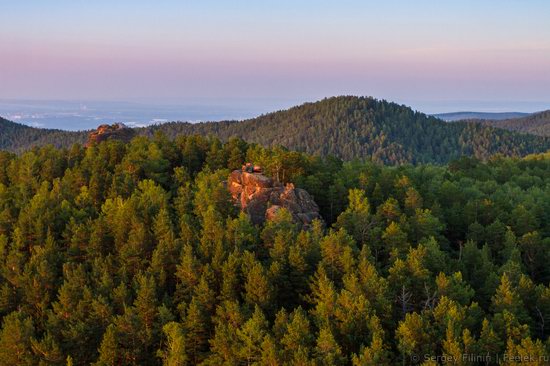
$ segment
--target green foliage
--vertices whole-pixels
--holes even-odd
[[[497,153],[509,156],[519,156],[546,151],[550,146],[548,138],[512,132],[479,123],[456,122],[448,123],[398,104],[366,97],[341,96],[324,99],[318,102],[305,104],[283,111],[267,114],[250,120],[201,123],[188,123],[174,122],[137,129],[136,134],[154,137],[159,142],[148,150],[148,155],[131,154],[127,159],[126,171],[133,176],[143,174],[158,182],[166,178],[156,172],[166,163],[158,155],[160,150],[167,155],[171,152],[162,139],[157,137],[159,131],[170,138],[182,135],[216,136],[222,140],[231,142],[226,147],[214,142],[200,152],[192,151],[202,143],[188,139],[178,144],[186,155],[182,160],[191,173],[198,171],[203,161],[212,170],[228,166],[233,169],[239,167],[245,157],[246,144],[232,138],[238,137],[249,142],[272,147],[283,146],[291,150],[322,156],[332,155],[347,160],[358,158],[391,164],[418,163],[445,163],[464,155],[485,159]],[[47,144],[68,148],[73,144],[85,141],[87,133],[36,129],[0,119],[0,149],[17,151]],[[246,154],[247,158],[264,166],[269,173],[284,182],[292,180],[299,171],[295,168],[301,155],[295,153],[277,154],[277,159],[269,159],[268,155],[248,150]],[[145,161],[148,167],[146,172],[134,169],[134,162]],[[527,131],[546,135],[536,127]]]
[[[4,317],[2,326],[2,330],[0,334],[0,365],[34,365],[37,360],[37,356],[32,352],[31,341],[35,334],[35,329],[31,318],[26,316],[20,312],[14,312]]]
[[[505,120],[476,120],[472,122],[486,124],[498,128],[519,132],[532,134],[542,136],[550,136],[550,111],[547,110],[542,112],[534,113],[525,117],[507,119]]]
[[[176,322],[170,322],[163,327],[163,331],[166,337],[166,343],[165,350],[160,352],[160,357],[162,357],[163,365],[170,366],[185,366],[187,363],[187,359],[185,351],[185,335],[180,324]]]
[[[550,329],[549,245],[550,225],[550,156],[542,155],[522,159],[495,157],[484,162],[469,157],[445,166],[426,165],[386,167],[370,162],[314,157],[280,148],[266,148],[234,138],[225,143],[212,137],[180,136],[173,140],[158,134],[152,139],[138,138],[127,144],[112,140],[84,149],[77,145],[68,150],[45,147],[16,155],[0,152],[0,365],[161,365],[387,365],[412,363],[412,356],[426,354],[456,357],[464,353],[548,356]],[[225,185],[228,173],[248,159],[265,167],[267,174],[312,192],[324,219],[302,231],[287,210],[262,226],[254,226],[246,214],[238,212]]]

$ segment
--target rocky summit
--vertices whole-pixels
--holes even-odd
[[[262,224],[267,220],[271,220],[275,218],[281,209],[287,209],[292,216],[294,222],[302,227],[307,229],[315,219],[322,220],[320,215],[318,206],[308,192],[300,188],[296,188],[291,182],[284,185],[262,174],[260,168],[252,169],[247,169],[248,165],[241,170],[236,170],[231,173],[228,180],[228,188],[236,205],[250,216],[252,222],[257,225]]]
[[[101,125],[95,130],[90,133],[86,146],[90,146],[92,144],[96,144],[106,140],[113,139],[129,142],[134,135],[134,131],[122,123],[116,123],[112,125],[105,124]]]

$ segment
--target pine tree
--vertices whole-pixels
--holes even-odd
[[[225,246],[224,240],[225,232],[222,219],[213,206],[209,206],[203,218],[202,229],[200,241],[200,251],[201,255],[204,260],[211,260],[215,257],[222,260],[225,258],[218,256],[223,255],[223,253]]]
[[[457,272],[451,275],[453,276],[448,276],[441,272],[437,277],[435,281],[437,288],[437,293],[440,298],[444,296],[462,305],[468,305],[470,302],[474,294],[474,290],[468,284],[463,281],[461,272]]]
[[[99,350],[99,356],[98,360],[95,365],[98,366],[113,366],[120,365],[123,361],[123,357],[117,341],[117,336],[116,331],[114,325],[110,325],[103,336]]]
[[[402,360],[411,360],[415,357],[420,357],[423,355],[433,355],[434,351],[433,346],[435,341],[430,333],[430,329],[433,329],[432,324],[417,313],[407,313],[403,321],[400,321],[396,332],[397,346],[402,355]]]
[[[504,347],[504,343],[499,337],[494,330],[491,324],[487,318],[485,318],[482,323],[482,327],[481,332],[479,338],[477,342],[477,348],[479,353],[484,355],[488,355],[492,359],[496,359],[501,356]]]
[[[242,288],[240,267],[241,261],[238,252],[230,253],[227,259],[223,264],[222,269],[222,282],[220,292],[220,300],[239,301]]]
[[[262,348],[264,341],[264,339],[267,335],[268,322],[266,320],[264,315],[259,306],[256,306],[252,317],[237,331],[237,335],[240,342],[239,357],[242,363],[249,365],[256,364],[261,360],[262,354]]]
[[[523,339],[517,344],[511,339],[508,340],[505,355],[508,365],[520,365],[527,364],[535,366],[542,366],[547,365],[550,357],[550,354],[541,340],[533,340],[529,337]]]
[[[357,249],[353,240],[344,229],[341,229],[336,232],[330,232],[327,236],[322,239],[320,244],[322,259],[321,264],[330,278],[337,283],[341,283],[340,282],[345,273],[350,272],[355,264],[355,258]]]
[[[44,244],[33,248],[33,254],[25,266],[25,271],[22,278],[23,282],[23,292],[24,300],[29,306],[29,312],[37,319],[46,317],[45,314],[54,296],[53,290],[58,286],[61,269],[60,263],[64,260],[60,254],[58,245],[55,242],[50,231]]]
[[[316,273],[311,285],[311,293],[308,298],[309,302],[313,304],[314,308],[312,309],[311,313],[316,323],[319,327],[323,326],[327,327],[331,326],[335,316],[336,309],[337,293],[334,284],[327,275],[323,267],[320,267]]]
[[[144,275],[139,275],[137,278],[138,285],[137,296],[133,305],[136,310],[136,314],[139,320],[140,328],[136,335],[140,340],[142,346],[145,352],[149,354],[149,351],[153,345],[157,343],[160,330],[157,322],[158,314],[157,308],[158,304],[155,281],[153,277]]]
[[[371,335],[371,340],[369,345],[365,347],[362,346],[359,355],[353,354],[352,363],[355,366],[365,366],[386,365],[390,365],[389,351],[384,343],[384,332],[377,316],[371,317],[369,326]]]
[[[209,365],[232,364],[238,363],[239,357],[240,347],[237,334],[238,330],[245,321],[245,317],[237,301],[223,301],[218,307],[216,311],[216,316],[214,317],[215,331],[214,335],[210,339],[210,354],[207,360],[205,360],[205,364]]]
[[[279,351],[272,337],[268,335],[266,335],[263,342],[261,347],[262,351],[261,358],[258,365],[267,366],[277,366],[282,365],[280,360]]]
[[[547,265],[549,258],[548,252],[538,232],[528,232],[519,239],[519,245],[522,254],[523,262],[531,278],[537,280],[550,277],[550,272],[547,268]]]
[[[284,358],[290,362],[296,363],[299,360],[304,361],[310,359],[314,342],[310,327],[310,323],[305,312],[299,307],[293,311],[285,328],[284,334],[282,337],[281,342],[283,349]]]
[[[176,322],[171,322],[163,326],[163,332],[166,338],[164,349],[157,352],[163,361],[163,365],[170,366],[184,366],[188,364],[188,361],[185,348],[186,348],[185,334],[180,324]]]
[[[344,228],[355,240],[358,244],[362,245],[367,242],[372,219],[370,213],[370,206],[365,194],[365,192],[359,189],[352,189],[349,191],[348,200],[349,202],[348,207],[344,212],[339,215],[335,226],[338,228]]]
[[[229,221],[227,229],[227,236],[228,242],[232,245],[234,250],[238,252],[246,250],[254,250],[258,243],[258,230],[251,222],[249,217],[242,211],[237,218]]]
[[[427,294],[431,294],[430,283],[430,273],[426,268],[424,264],[427,252],[425,247],[421,245],[416,248],[409,251],[405,260],[397,259],[389,269],[389,273],[388,280],[391,286],[391,290],[396,304],[395,311],[398,315],[398,319],[402,319],[406,312],[426,306]]]
[[[205,358],[206,352],[208,345],[209,333],[210,335],[208,316],[207,312],[203,305],[196,299],[194,297],[189,305],[183,326],[185,333],[187,342],[185,347],[190,364],[196,365]]]
[[[419,193],[415,188],[411,187],[409,187],[406,192],[406,195],[404,201],[404,205],[406,212],[409,216],[411,216],[415,213],[417,209],[421,209],[422,207],[423,202],[422,198]]]
[[[529,320],[525,307],[517,292],[514,288],[515,287],[510,281],[506,273],[501,276],[501,282],[495,294],[492,299],[492,308],[495,313],[500,313],[507,312],[513,315],[520,323],[524,324],[528,322]]]
[[[60,347],[54,336],[50,333],[46,333],[46,334],[43,338],[39,340],[35,339],[31,339],[31,344],[33,352],[39,357],[42,363],[57,364],[61,364],[65,359],[63,352]]]
[[[528,210],[524,205],[520,204],[513,209],[511,213],[512,223],[512,227],[516,235],[521,236],[530,232],[534,231],[538,227],[538,223],[536,218],[533,213]]]
[[[177,265],[176,274],[177,279],[176,292],[174,296],[176,300],[181,301],[189,302],[191,298],[193,288],[198,284],[200,277],[200,263],[198,259],[195,255],[192,246],[186,243],[183,247],[179,265]]]
[[[21,365],[35,365],[38,361],[31,348],[31,341],[35,334],[35,329],[31,318],[26,316],[20,312],[13,312],[3,318],[2,329],[0,335],[0,365],[4,366]]]
[[[392,221],[382,234],[382,238],[385,244],[384,250],[386,250],[390,257],[394,259],[401,258],[405,256],[408,250],[407,236],[400,228],[398,224]]]
[[[272,310],[274,297],[274,290],[268,277],[266,272],[261,263],[257,262],[251,269],[247,275],[244,290],[245,290],[244,297],[245,301],[252,307],[257,305],[264,311],[268,312]]]
[[[319,335],[317,339],[317,344],[315,350],[316,359],[320,365],[332,366],[333,365],[345,365],[345,358],[340,347],[336,341],[330,329],[326,328],[321,328]]]
[[[172,292],[175,286],[175,281],[174,274],[176,271],[177,260],[180,248],[179,243],[176,239],[169,214],[166,208],[162,208],[155,218],[153,234],[157,244],[152,254],[150,270],[154,275],[159,289]]]

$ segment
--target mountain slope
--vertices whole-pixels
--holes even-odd
[[[170,136],[181,134],[212,134],[225,139],[235,136],[267,146],[282,145],[294,150],[304,151],[310,154],[326,155],[331,154],[346,159],[372,157],[373,160],[388,163],[413,163],[426,162],[443,163],[462,155],[472,155],[482,158],[498,153],[521,156],[534,152],[547,151],[550,147],[550,140],[536,136],[522,135],[477,124],[459,122],[450,124],[398,104],[362,97],[333,97],[314,103],[309,103],[283,111],[276,112],[241,122],[226,122],[193,124],[171,123],[149,128],[142,133],[150,134],[159,130]]]
[[[86,132],[73,132],[50,129],[43,129],[35,128],[12,122],[0,117],[0,150],[17,151],[21,151],[36,146],[42,146],[47,144],[51,144],[57,147],[68,147],[74,143],[85,143],[88,133]]]
[[[513,131],[532,134],[542,136],[550,137],[550,110],[532,114],[522,118],[513,118],[504,120],[500,120],[478,121],[480,122],[495,127]]]
[[[485,158],[497,153],[514,156],[521,156],[550,149],[550,139],[515,133],[478,124],[459,122],[450,124],[398,104],[377,100],[372,98],[344,96],[325,99],[314,103],[308,103],[283,111],[279,111],[241,122],[229,121],[197,124],[174,122],[135,130],[138,134],[150,136],[159,131],[172,138],[180,134],[216,135],[225,141],[231,137],[237,137],[266,146],[282,145],[290,149],[320,155],[334,155],[346,160],[357,158],[371,158],[375,161],[392,164],[413,163],[444,163],[463,155]],[[52,141],[57,146],[69,146],[75,142],[83,142],[83,133],[76,133],[33,129],[28,140],[34,145]],[[0,145],[2,149],[18,150],[26,146],[25,139],[19,138],[22,142]]]

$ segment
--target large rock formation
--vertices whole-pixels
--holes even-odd
[[[231,173],[228,180],[228,188],[236,204],[240,209],[248,214],[254,224],[263,224],[266,220],[270,220],[276,217],[278,212],[282,208],[286,208],[292,216],[294,222],[307,229],[314,219],[323,220],[319,214],[319,208],[308,192],[303,189],[297,188],[291,183],[284,185],[275,182],[270,178],[260,173],[261,169],[257,167],[250,169],[248,164],[241,170],[236,170]]]
[[[96,130],[91,132],[88,139],[86,146],[90,146],[91,144],[96,143],[96,144],[109,139],[113,139],[125,141],[127,142],[131,140],[134,135],[134,131],[122,123],[117,123],[112,125],[104,124],[99,126]]]

